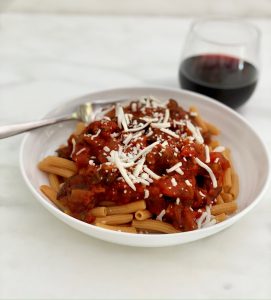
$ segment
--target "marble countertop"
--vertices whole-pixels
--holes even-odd
[[[55,218],[36,201],[24,183],[20,173],[18,157],[22,135],[0,141],[0,298],[13,298],[36,299],[40,298],[103,299],[132,299],[225,298],[271,298],[271,222],[270,189],[258,206],[234,226],[214,236],[185,245],[165,248],[134,248],[115,245],[91,238],[70,228]],[[38,119],[53,107],[70,99],[98,89],[124,86],[145,85],[158,85],[178,87],[177,72],[183,41],[191,20],[179,18],[99,16],[3,14],[0,18],[0,124]],[[271,153],[271,137],[270,133],[271,119],[271,20],[254,19],[262,31],[262,65],[260,82],[252,99],[239,111],[255,128],[265,141]]]

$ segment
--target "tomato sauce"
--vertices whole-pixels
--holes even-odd
[[[193,116],[178,105],[175,100],[170,99],[167,106],[162,106],[134,101],[122,109],[126,120],[122,119],[117,107],[113,109],[104,117],[89,124],[80,135],[71,135],[66,146],[57,150],[58,155],[74,161],[78,168],[78,174],[65,180],[58,194],[58,200],[71,211],[73,216],[85,222],[92,223],[95,219],[89,211],[93,208],[99,206],[101,201],[110,201],[118,205],[144,199],[147,205],[147,209],[152,213],[154,220],[165,209],[163,220],[170,223],[180,231],[185,231],[197,229],[196,220],[207,205],[214,204],[216,198],[221,191],[224,173],[229,166],[228,160],[219,152],[210,152],[210,161],[206,163],[206,150],[205,145],[212,141],[209,133],[202,134],[205,143],[197,142],[188,128],[187,120],[196,128],[197,125]],[[209,173],[196,162],[195,157],[206,164],[212,171],[216,180],[215,187]],[[129,182],[124,178],[114,159],[116,154],[129,178]],[[135,170],[140,160],[144,161],[144,165],[138,177]],[[174,165],[182,163],[178,170],[169,171]],[[158,141],[159,142],[144,154],[145,149]],[[156,176],[152,176],[143,170],[151,170]]]

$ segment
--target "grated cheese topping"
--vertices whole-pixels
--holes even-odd
[[[141,172],[142,172],[143,166],[145,162],[145,157],[141,158],[138,162],[138,163],[135,168],[133,174],[135,177],[138,177]]]
[[[99,130],[95,133],[97,134],[92,135],[91,138],[92,140],[97,137],[98,137],[101,132],[101,129],[97,129]]]
[[[149,190],[148,189],[144,189],[144,199],[147,199],[149,196]]]
[[[74,138],[73,137],[71,141],[72,143],[72,151],[70,155],[71,158],[74,152],[75,152],[76,142]]]
[[[133,128],[128,129],[127,127],[127,130],[124,131],[130,132],[134,132],[144,129],[151,124],[149,123],[151,122],[147,122],[143,125],[141,122],[140,126]]]
[[[196,127],[190,122],[192,121],[187,120],[186,125],[187,123],[187,127],[192,134],[194,138],[197,142],[201,144],[205,142],[204,141],[203,137],[202,137],[198,127]]]
[[[201,192],[203,191],[199,191],[200,196],[203,198],[207,197],[206,196],[206,195]]]
[[[165,123],[151,123],[151,127],[156,128],[168,128],[172,125],[171,124],[167,122]]]
[[[173,185],[174,187],[177,186],[177,182],[175,178],[171,178],[172,187]]]
[[[205,161],[206,163],[210,163],[210,154],[208,145],[205,145],[205,154],[206,158]]]
[[[191,182],[187,179],[186,178],[185,182],[187,186],[192,186]]]
[[[134,184],[128,175],[127,172],[123,166],[121,161],[118,156],[118,152],[116,151],[112,151],[113,153],[114,161],[116,166],[119,170],[121,174],[129,186],[135,191],[136,191],[136,188]]]
[[[176,133],[169,129],[163,128],[161,128],[161,131],[167,134],[173,136],[171,137],[180,138],[180,136],[176,134]]]
[[[95,165],[94,160],[89,160],[89,165]]]
[[[160,176],[156,174],[146,166],[143,167],[145,168],[143,168],[146,173],[156,180],[159,180],[161,177]]]
[[[75,153],[76,156],[80,154],[86,150],[86,148],[84,148],[80,149],[77,153],[76,151],[76,155]]]
[[[169,109],[166,109],[165,112],[165,114],[163,122],[165,124],[167,124],[170,116],[170,112]]]
[[[225,151],[225,147],[223,146],[219,146],[217,147],[212,151],[215,152],[221,152]]]
[[[106,152],[110,152],[110,148],[106,146],[102,149]]]
[[[213,187],[216,188],[217,186],[217,181],[215,176],[213,172],[209,166],[208,166],[200,160],[197,158],[195,158],[196,163],[203,168],[208,172],[212,181]]]
[[[175,164],[175,165],[168,169],[166,169],[166,172],[169,173],[174,171],[178,169],[182,166],[182,162],[179,162]]]
[[[156,218],[156,220],[162,221],[163,218],[166,213],[165,209],[164,208]]]

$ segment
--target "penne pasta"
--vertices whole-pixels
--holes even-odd
[[[133,219],[133,215],[131,214],[120,214],[118,215],[114,215],[102,217],[97,217],[95,220],[95,224],[98,223],[100,223],[108,225],[116,225],[130,223]]]
[[[234,166],[230,150],[231,149],[227,148],[223,151],[223,156],[224,154],[225,158],[227,158],[230,163],[231,168],[231,172],[233,173],[235,172],[234,167]]]
[[[140,200],[140,201],[131,202],[131,203],[123,205],[115,206],[111,206],[107,207],[107,214],[109,215],[122,214],[133,213],[139,210],[143,210],[146,209],[146,203],[144,200]]]
[[[60,209],[64,212],[68,214],[69,214],[69,210],[62,205],[62,203],[59,203],[61,202],[57,200],[57,193],[52,187],[45,185],[41,185],[40,188],[41,192],[50,200]]]
[[[138,210],[135,214],[135,218],[138,220],[142,220],[140,221],[145,220],[151,218],[152,216],[151,212],[147,210]]]
[[[219,204],[212,206],[211,210],[211,214],[214,215],[218,215],[223,213],[228,214],[230,214],[236,211],[237,209],[237,205],[236,201],[233,201],[231,202]]]
[[[141,221],[137,220],[133,220],[132,222],[132,226],[138,229],[143,229],[155,231],[163,233],[178,233],[179,231],[174,227],[171,224],[156,220],[145,220]]]
[[[228,168],[225,172],[223,179],[223,189],[225,192],[229,192],[230,189],[232,185],[232,169],[230,168]]]
[[[234,200],[232,194],[228,193],[222,193],[221,196],[223,199],[225,203],[230,202]]]
[[[68,178],[76,174],[75,173],[75,172],[70,170],[53,166],[50,165],[46,162],[43,161],[39,163],[38,166],[40,170],[45,172],[50,173],[61,176],[61,177]]]
[[[236,199],[239,193],[239,179],[238,175],[234,172],[233,174],[232,172],[232,186],[229,192],[230,192],[231,195],[232,193],[233,198]]]
[[[48,176],[49,182],[51,187],[57,192],[58,192],[60,185],[60,183],[57,175],[52,173],[49,173]]]
[[[221,144],[216,140],[212,140],[209,145],[210,146],[212,150],[219,146]]]
[[[101,223],[96,223],[96,226],[106,229],[112,230],[115,231],[130,233],[137,233],[136,228],[131,226],[116,226],[108,225]]]
[[[70,170],[76,173],[77,172],[77,168],[75,163],[73,161],[63,158],[55,156],[48,156],[41,162],[47,163],[47,164],[55,167],[62,168],[69,170]]]
[[[83,132],[86,127],[85,123],[81,122],[79,122],[76,124],[76,128],[74,133],[75,135],[79,135]]]
[[[205,125],[207,126],[208,132],[212,134],[213,135],[218,135],[220,134],[220,130],[214,125],[205,121]]]
[[[92,215],[96,217],[105,217],[107,215],[107,211],[106,207],[96,207],[90,210],[91,214]]]
[[[197,108],[195,106],[191,106],[189,110],[191,110],[189,111],[198,114],[195,117],[195,121],[199,127],[201,127],[203,133],[208,131],[208,129],[205,122],[201,117],[199,113]]]
[[[217,201],[216,202],[217,204],[221,204],[225,202],[224,201],[221,195],[218,195],[216,199]]]
[[[227,215],[224,213],[217,215],[215,217],[216,222],[218,223],[224,221],[226,218],[227,220]]]

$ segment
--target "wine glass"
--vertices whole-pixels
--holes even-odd
[[[259,75],[259,59],[260,37],[259,29],[252,24],[243,20],[235,18],[204,18],[193,23],[188,34],[183,51],[181,64],[179,70],[179,79],[182,88],[198,92],[218,100],[231,107],[236,108],[245,103],[252,95],[256,87]]]

